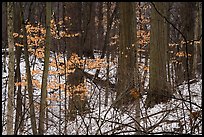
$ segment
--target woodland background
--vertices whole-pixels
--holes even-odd
[[[178,134],[202,134],[202,107],[201,103],[202,95],[202,2],[51,2],[2,2],[2,134],[31,135],[29,134],[63,135],[72,134],[77,135],[102,134],[109,135],[113,134],[128,135],[136,134],[140,135],[163,134],[173,135]]]

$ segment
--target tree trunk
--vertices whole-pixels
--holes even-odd
[[[117,88],[116,103],[116,107],[122,108],[124,106],[128,107],[127,106],[131,104],[135,101],[135,98],[130,94],[130,90],[134,88],[139,88],[134,84],[136,84],[138,76],[136,69],[137,69],[137,59],[136,52],[137,54],[136,45],[136,33],[135,20],[134,3],[129,3],[123,2],[119,4],[120,12],[120,42],[119,49],[118,70],[118,75]]]
[[[32,130],[34,135],[37,134],[36,120],[35,113],[33,98],[33,89],[32,80],[30,68],[29,58],[28,47],[27,40],[26,29],[24,19],[24,13],[22,7],[22,3],[20,3],[21,15],[21,21],[23,25],[22,24],[23,32],[23,39],[24,51],[25,57],[26,69],[27,79],[28,93],[29,99],[30,113],[31,121],[32,125],[31,123]]]
[[[104,17],[103,12],[103,2],[98,2],[98,19],[97,34],[98,34],[97,37],[97,45],[96,49],[98,50],[102,50],[103,45],[104,41],[104,34],[103,19],[103,15]]]
[[[161,17],[156,10],[157,8],[157,10],[166,17],[166,4],[168,3],[162,2],[156,2],[155,4],[156,9],[153,7],[152,6],[151,19],[151,24],[150,43],[150,90],[149,90],[145,104],[147,107],[152,107],[157,104],[168,101],[168,97],[172,94],[167,83],[167,73],[166,69],[167,49],[167,25],[164,18]]]
[[[94,15],[95,9],[95,1],[94,3],[90,2],[86,2],[88,3],[84,3],[83,6],[84,7],[83,12],[84,16],[83,17],[82,27],[84,31],[82,34],[82,41],[81,45],[83,49],[83,53],[85,57],[92,58],[94,58],[93,51],[93,47],[94,43],[93,42],[95,41],[96,37],[94,30],[95,30],[95,13]]]
[[[105,106],[109,105],[108,104],[109,89],[109,55],[110,57],[109,50],[109,44],[105,45],[107,46],[106,49],[107,47],[106,53],[107,57],[106,58],[107,63],[106,74],[106,85],[107,83],[105,90]],[[111,20],[110,19],[110,13],[111,3],[107,2],[107,27],[108,29]],[[107,37],[107,41],[109,41],[110,31],[107,31],[107,35],[106,33]]]
[[[22,122],[21,122],[23,117],[22,114],[22,96],[21,89],[21,85],[18,85],[17,95],[16,106],[17,106],[16,111],[15,124],[15,128],[14,133],[17,134],[19,129],[22,129]],[[22,49],[21,47],[17,47],[16,50],[17,54],[16,59],[16,65],[17,65],[15,74],[16,76],[16,82],[21,82],[21,77],[20,73],[21,75],[20,68],[20,60]]]
[[[13,26],[13,6],[14,6],[13,2],[8,2],[7,5],[7,10],[8,28],[7,27],[8,34],[8,38],[9,56],[9,68],[8,66],[9,71],[8,90],[8,96],[7,113],[7,134],[10,135],[14,134],[13,126],[13,122],[14,116],[13,118],[14,100],[14,62],[15,64],[14,55],[14,44],[13,31],[14,33]]]
[[[46,39],[45,52],[44,63],[44,67],[42,81],[41,94],[40,111],[39,129],[39,135],[43,135],[45,131],[44,130],[45,111],[46,107],[46,103],[47,87],[47,80],[48,76],[49,62],[50,51],[51,37],[50,25],[51,17],[51,2],[46,2]]]
[[[131,105],[135,105],[136,114],[135,117],[135,122],[136,134],[141,134],[138,132],[140,125],[140,97],[138,74],[137,56],[136,33],[135,3],[131,2],[132,3],[122,2],[119,4],[120,14],[120,27],[119,25],[120,31],[119,36],[120,40],[119,49],[118,70],[117,95],[116,93],[116,107],[120,108],[123,111]]]
[[[170,63],[171,59],[170,61],[171,58],[170,53],[168,51],[170,51],[169,43],[170,37],[170,24],[168,23],[166,23],[167,31],[166,30],[167,37],[166,35],[167,41],[166,39],[167,44],[167,74],[168,80],[167,80],[169,84],[170,87],[172,87],[171,82]],[[167,7],[166,12],[166,17],[169,21],[170,17],[170,11],[169,13],[172,3],[170,2],[166,4],[166,9]]]
[[[193,11],[191,11],[191,9],[195,9],[195,2],[186,3],[188,2],[185,3],[181,5],[183,6],[182,9],[183,9],[181,13],[182,20],[183,24],[183,29],[182,31],[184,35],[185,36],[187,41],[190,41],[194,39],[194,30],[195,26],[193,21],[191,21],[195,19],[195,12]],[[188,57],[188,62],[185,60],[187,60],[187,57],[183,57],[182,63],[185,71],[184,70],[184,75],[185,79],[183,80],[191,79],[195,78],[195,74],[193,72],[193,63],[194,51],[194,47],[193,43],[187,42],[187,46],[186,44],[183,45],[182,49],[187,55],[187,53],[191,55],[189,56]],[[187,47],[187,52],[186,49],[186,45]],[[188,72],[187,71],[187,66],[188,68]],[[190,73],[188,74],[186,73]],[[187,64],[188,63],[188,66]]]
[[[17,88],[18,88],[17,91],[16,108],[17,106],[16,110],[15,125],[14,134],[18,134],[18,131],[22,132],[22,123],[23,119],[22,110],[22,96],[21,85],[18,85]],[[22,49],[22,47],[16,46],[16,50],[15,54],[16,58],[16,62],[15,77],[15,82],[21,82],[21,77],[20,64]],[[20,33],[21,25],[20,9],[18,4],[16,3],[14,7],[15,7],[14,10],[14,16],[16,17],[15,22],[16,20],[16,23],[14,27],[14,32]],[[19,43],[21,41],[18,39],[15,41]]]
[[[200,1],[199,6],[199,12],[200,26],[200,34],[202,34],[202,4]],[[202,60],[202,38],[201,36],[200,43],[200,53],[201,63],[200,61],[201,65],[200,63],[200,70],[199,68],[201,76],[202,79],[202,62],[201,64]]]
[[[193,65],[193,73],[195,74],[199,74],[199,71],[201,66],[201,62],[200,49],[200,43],[197,44],[198,41],[195,41],[194,44],[194,48],[195,52],[194,50]],[[197,2],[196,5],[195,21],[194,36],[194,40],[199,40],[201,33],[200,29],[201,31],[202,29],[201,30],[200,17],[200,9],[199,4],[201,3]]]

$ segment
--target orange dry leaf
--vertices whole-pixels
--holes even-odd
[[[88,91],[86,87],[83,83],[82,83],[78,85],[73,87],[73,92],[76,94],[84,94]]]
[[[16,46],[23,47],[24,45],[17,43],[15,43]]]
[[[59,88],[59,84],[58,84],[55,82],[51,82],[49,83],[47,88],[50,89],[58,89]]]
[[[39,81],[34,79],[32,81],[33,86],[34,86],[40,89],[41,87],[41,85]]]
[[[15,38],[19,36],[19,34],[17,33],[13,33],[13,37]]]
[[[176,56],[180,57],[184,57],[185,56],[186,58],[186,52],[180,51],[182,52],[178,52],[177,51]],[[188,56],[191,56],[191,54],[188,54]]]
[[[43,72],[40,70],[32,70],[31,73],[33,75],[37,74],[41,74]]]
[[[64,37],[66,35],[65,31],[60,31],[59,34],[60,37]]]
[[[62,25],[63,23],[62,19],[61,21],[58,22],[59,25]]]
[[[57,98],[49,97],[47,98],[46,99],[46,100],[55,101],[59,100]]]
[[[23,38],[23,35],[19,35],[20,38]]]
[[[67,34],[64,36],[70,38],[72,36],[69,34]]]
[[[44,49],[42,48],[37,48],[35,53],[36,57],[41,58],[45,57],[44,56]]]
[[[64,20],[68,21],[66,20],[70,19],[66,16],[64,18]]]
[[[59,84],[60,90],[65,90],[65,84]]]
[[[42,34],[46,34],[46,30],[43,28],[40,29],[40,30]]]
[[[28,52],[29,52],[33,54],[34,53],[34,49],[30,48],[29,47]]]
[[[35,56],[36,54],[36,57],[41,58],[45,57],[44,56],[44,53],[42,52],[36,52]]]
[[[75,69],[69,68],[67,68],[66,71],[67,74],[70,74],[75,72]]]
[[[33,37],[29,37],[29,38],[33,43],[35,40],[35,38]]]
[[[15,86],[20,86],[21,84],[21,82],[17,82],[16,81]]]
[[[55,24],[55,22],[53,18],[50,22],[51,24]]]
[[[26,86],[27,84],[27,82],[17,82],[16,81],[15,86],[21,86],[19,85],[23,86]]]
[[[60,74],[64,74],[64,71],[62,70],[54,71],[50,70],[49,72],[48,70],[48,74],[53,75]]]
[[[144,66],[143,70],[146,71],[150,70],[149,69],[149,67],[148,66]]]
[[[130,91],[130,95],[131,95],[136,99],[140,97],[140,94],[138,89],[132,88]]]
[[[77,33],[73,35],[76,37],[80,35],[80,34],[81,33]]]

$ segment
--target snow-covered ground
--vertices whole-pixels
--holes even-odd
[[[72,121],[67,121],[67,130],[64,134],[65,121],[65,110],[64,106],[65,94],[63,90],[56,89],[54,92],[58,94],[61,93],[61,97],[57,96],[56,98],[61,99],[61,101],[57,100],[55,101],[49,100],[50,107],[48,107],[49,113],[48,125],[49,125],[48,129],[46,132],[47,135],[58,135],[60,131],[61,134],[84,135],[106,134],[108,135],[112,134],[129,135],[135,134],[136,131],[135,126],[135,106],[133,105],[128,109],[124,112],[119,111],[121,110],[114,109],[113,104],[115,97],[115,93],[109,89],[109,97],[108,104],[109,105],[105,106],[105,88],[97,85],[91,80],[87,79],[85,83],[86,87],[88,91],[87,95],[90,106],[90,113],[83,115],[78,114],[76,120]],[[143,96],[140,101],[141,110],[140,111],[141,121],[140,126],[141,134],[190,134],[192,129],[191,126],[197,127],[192,130],[192,134],[202,134],[202,113],[197,117],[193,117],[189,110],[190,106],[189,98],[189,94],[187,84],[182,84],[184,85],[179,86],[175,93],[173,98],[166,104],[159,104],[152,108],[148,109],[144,109],[144,104],[146,97],[146,95]],[[197,112],[202,111],[201,105],[202,95],[202,79],[199,79],[199,81],[190,85],[191,97],[192,103],[192,112]],[[38,59],[35,60],[37,61],[30,64],[35,64],[34,70],[39,70],[33,77],[36,81],[36,87],[34,84],[34,98],[36,106],[36,113],[37,121],[38,123],[39,112],[39,108],[38,110],[40,99],[40,90],[37,86],[37,84],[41,84],[42,80],[43,63]],[[8,58],[6,58],[6,71],[2,70],[2,116],[3,134],[6,134],[6,124],[5,126],[6,118],[6,105],[7,91],[6,82],[8,79]],[[115,82],[116,68],[116,62],[110,62],[110,77],[112,77],[111,82]],[[62,76],[59,82],[58,75],[52,75],[50,74],[48,78],[48,82],[56,82],[63,84],[65,81],[64,77]],[[24,122],[25,130],[25,134],[32,134],[30,120],[29,118]],[[21,75],[25,77],[25,64],[24,60],[21,60]],[[105,79],[106,73],[106,68],[102,68],[98,76]],[[91,74],[95,74],[96,69],[86,69],[85,71]],[[50,67],[50,70],[57,71],[55,67]],[[48,97],[53,97],[53,94],[48,94]],[[54,89],[48,89],[48,93],[52,91]],[[34,61],[31,55],[30,62]],[[25,86],[22,86],[23,94]],[[192,123],[190,123],[190,116],[192,119]],[[4,57],[2,55],[2,63]],[[33,66],[31,66],[31,70],[33,70]],[[27,113],[24,117],[28,117]],[[62,119],[59,119],[60,114]],[[59,112],[61,107],[61,113]],[[181,91],[181,94],[178,92]],[[15,96],[16,99],[16,93]],[[28,104],[27,107],[28,110]]]

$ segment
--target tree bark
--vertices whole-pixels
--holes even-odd
[[[200,1],[199,6],[199,12],[200,26],[200,34],[202,34],[202,4]],[[201,63],[202,61],[202,38],[201,36],[200,43],[200,53]],[[202,62],[200,66],[200,71],[201,77],[202,79]]]
[[[15,125],[14,134],[18,134],[18,131],[22,132],[23,127],[22,123],[23,119],[22,110],[22,96],[21,85],[18,85],[17,87],[17,91],[16,108],[17,106],[16,110]],[[20,64],[22,49],[22,47],[16,46],[16,50],[15,54],[16,58],[16,62],[15,77],[15,82],[21,82],[21,77]],[[19,4],[16,3],[14,6],[15,7],[14,10],[14,14],[16,23],[14,27],[14,32],[20,33],[21,25],[21,20]],[[21,40],[18,39],[14,42],[18,42],[18,44]]]
[[[82,25],[84,27],[82,27],[84,32],[82,34],[82,41],[81,45],[83,49],[83,53],[85,57],[92,58],[94,58],[93,51],[93,47],[96,37],[96,35],[94,35],[95,31],[94,33],[95,27],[95,13],[94,15],[95,9],[95,1],[94,3],[90,2],[86,2],[88,3],[83,3],[83,15],[84,13]]]
[[[45,131],[44,130],[45,111],[46,107],[46,103],[47,87],[47,80],[48,76],[49,62],[50,51],[51,37],[50,23],[51,19],[51,2],[46,2],[46,39],[45,52],[44,63],[44,67],[42,81],[41,94],[40,111],[39,129],[39,135],[43,135]]]
[[[9,56],[9,68],[8,66],[9,72],[8,90],[8,96],[7,113],[7,134],[10,135],[14,134],[13,126],[13,122],[14,116],[13,117],[14,101],[14,65],[15,61],[14,56],[14,44],[13,31],[14,33],[13,26],[13,6],[14,6],[13,2],[8,2],[7,5],[7,12],[8,28],[7,27],[8,34],[8,38]]]
[[[21,15],[21,21],[23,25],[22,24],[23,28],[23,42],[24,48],[25,60],[26,66],[27,82],[28,91],[29,101],[30,111],[31,123],[32,131],[34,135],[37,134],[36,120],[35,113],[33,98],[33,91],[32,78],[30,69],[29,56],[28,49],[27,38],[25,25],[24,18],[24,13],[22,7],[22,3],[20,3]]]
[[[103,2],[98,2],[98,19],[97,34],[98,34],[97,37],[98,35],[97,40],[97,45],[96,49],[98,50],[102,50],[103,45],[104,41],[104,34],[103,19],[103,15],[104,17],[103,12]]]
[[[141,134],[138,132],[140,125],[140,94],[138,74],[137,50],[136,37],[137,37],[136,32],[136,24],[135,7],[135,3],[131,2],[132,3],[122,2],[119,4],[120,14],[120,27],[119,25],[120,31],[119,36],[120,40],[119,49],[118,70],[117,95],[116,93],[116,107],[120,108],[123,111],[131,105],[135,105],[136,114],[135,117],[135,128],[137,129],[135,134]]]
[[[164,18],[163,18],[157,13],[156,9],[165,16],[166,18],[166,4],[168,3],[162,2],[156,2],[155,4],[156,8],[152,7],[151,18],[151,24],[150,43],[150,89],[148,92],[147,98],[145,104],[147,108],[152,107],[157,104],[168,101],[168,97],[172,94],[167,83],[167,73],[166,69],[167,55],[167,28],[167,23],[166,23]]]
[[[107,45],[106,49],[107,47],[106,53],[107,57],[106,58],[107,63],[106,74],[106,85],[107,83],[105,90],[105,106],[109,105],[108,104],[109,89],[109,56],[110,58],[109,50],[109,46],[107,43],[106,47]],[[110,21],[110,13],[111,3],[109,2],[107,2],[107,29],[109,27]],[[107,35],[106,33],[107,37],[107,41],[109,41],[110,31],[107,31]]]
[[[117,107],[122,108],[122,106],[127,106],[131,104],[135,101],[135,98],[131,96],[130,91],[130,90],[134,88],[138,88],[136,84],[138,78],[137,69],[137,59],[136,38],[135,15],[134,17],[135,11],[134,13],[135,6],[134,8],[134,3],[130,3],[122,2],[119,4],[120,12],[120,39],[119,51],[118,68],[118,72],[117,91],[116,100],[118,100],[116,104]]]
[[[195,19],[195,12],[193,11],[191,11],[191,9],[195,9],[195,2],[191,2],[189,3],[185,2],[185,3],[181,5],[183,6],[182,9],[183,9],[181,13],[183,30],[182,31],[187,41],[190,41],[194,39],[194,31],[195,25],[193,21],[191,21]],[[193,43],[187,42],[187,45],[185,43],[182,47],[182,49],[187,55],[187,53],[191,55],[189,56],[188,57],[188,62],[186,61],[187,60],[187,56],[183,57],[182,63],[184,70],[184,80],[192,79],[195,78],[195,73],[193,73],[193,63],[194,51],[194,47]],[[188,68],[188,72],[187,71],[187,66]],[[187,48],[185,47],[187,46]],[[186,64],[188,63],[188,65]],[[186,73],[190,73],[188,74]]]
[[[194,48],[195,52],[194,50],[193,63],[193,73],[195,74],[199,74],[199,72],[201,65],[200,66],[201,62],[200,49],[200,44],[198,43],[199,44],[195,43],[197,42],[199,41],[196,41],[196,42],[195,41],[194,44]],[[195,40],[199,40],[201,33],[201,31],[199,31],[203,29],[201,29],[200,18],[200,9],[199,4],[201,3],[197,2],[196,3],[196,8],[195,17],[195,21],[194,36],[194,40]]]

